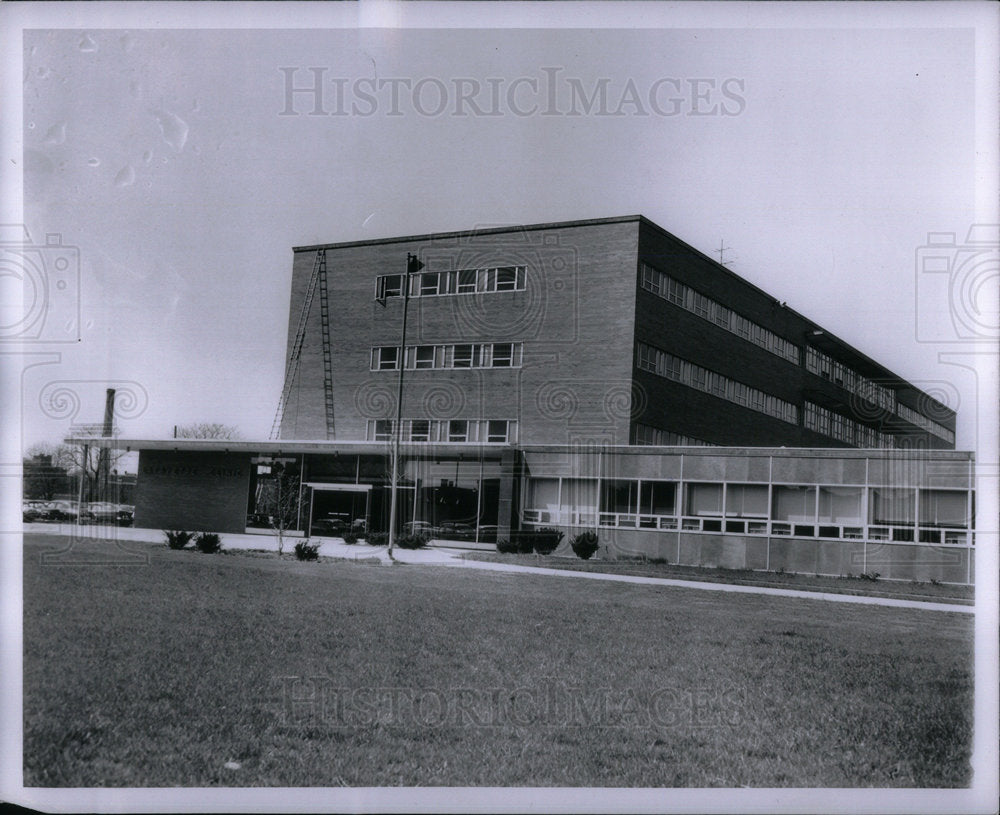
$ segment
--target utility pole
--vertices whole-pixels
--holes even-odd
[[[390,559],[394,559],[393,553],[397,512],[399,455],[401,436],[403,385],[405,365],[407,315],[412,275],[418,273],[424,266],[416,256],[408,253],[405,273],[402,280],[403,305],[401,338],[397,359],[398,370],[396,412],[393,430],[391,483],[390,492],[390,513],[388,537],[388,554]]]

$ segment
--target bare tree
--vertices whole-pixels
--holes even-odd
[[[185,425],[177,428],[176,437],[188,439],[205,439],[236,440],[242,437],[237,427],[220,423],[213,423],[201,422]]]
[[[65,493],[70,487],[70,476],[66,469],[53,461],[53,445],[45,443],[38,443],[26,450],[23,471],[23,496],[27,499],[53,500],[58,493]]]
[[[298,465],[287,465],[279,460],[270,464],[271,470],[267,477],[258,477],[255,503],[256,513],[267,518],[267,526],[271,529],[277,540],[279,556],[283,554],[286,537],[290,531],[298,528],[301,492],[300,477]]]
[[[75,444],[52,444],[43,442],[32,446],[25,452],[29,456],[45,455],[51,457],[52,467],[63,468],[71,478],[83,478],[83,500],[87,501],[94,500],[95,496],[104,494],[100,480],[101,475],[100,460],[100,449],[97,445]],[[109,465],[113,466],[126,455],[125,451],[109,449]]]

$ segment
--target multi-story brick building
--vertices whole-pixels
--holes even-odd
[[[607,556],[645,554],[684,563],[827,573],[859,572],[880,561],[883,576],[972,581],[972,453],[954,453],[955,413],[854,348],[639,215],[629,217],[297,247],[294,251],[286,376],[271,441],[250,442],[136,441],[118,443],[142,450],[135,524],[237,531],[266,525],[278,478],[290,479],[299,495],[292,524],[301,534],[335,534],[352,526],[369,532],[388,528],[389,453],[400,405],[400,526],[427,530],[441,539],[488,545],[519,527],[556,526],[570,534],[596,528]]]
[[[465,422],[494,422],[495,440],[523,444],[573,443],[575,433],[590,433],[610,444],[700,443],[743,446],[954,448],[955,413],[882,366],[641,216],[300,247],[294,250],[289,347],[301,346],[297,367],[291,369],[280,437],[302,439],[380,440],[394,414],[403,307],[402,282],[408,253],[416,255],[425,267],[410,277],[403,402],[404,434],[420,441],[470,440]],[[322,291],[307,296],[322,267],[326,279],[327,319],[323,318]]]

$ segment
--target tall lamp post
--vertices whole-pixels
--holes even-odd
[[[393,429],[391,485],[390,492],[390,513],[388,539],[388,554],[390,559],[394,559],[393,552],[394,547],[397,510],[397,490],[399,462],[399,450],[401,438],[403,379],[406,361],[405,356],[406,327],[412,275],[417,273],[425,266],[416,256],[408,253],[405,273],[402,280],[403,305],[401,338],[397,359],[398,370],[396,412]]]

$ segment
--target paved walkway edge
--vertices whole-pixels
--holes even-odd
[[[434,565],[546,576],[566,577],[698,590],[763,595],[840,603],[847,603],[964,614],[975,614],[975,606],[947,603],[788,589],[679,579],[580,571],[473,560],[462,556],[469,551],[433,546],[419,550],[394,549],[396,562],[412,565]],[[24,533],[76,535],[84,539],[106,539],[127,542],[164,543],[163,531],[130,527],[74,526],[70,524],[24,524]],[[384,564],[390,563],[386,546],[371,547],[366,544],[345,544],[341,539],[313,538],[312,542],[320,544],[319,555],[345,560],[378,560]],[[238,550],[252,549],[277,551],[275,536],[222,534],[223,548]],[[285,544],[286,553],[292,550],[296,541],[303,538],[287,538]]]
[[[766,587],[629,575],[623,575],[496,563],[462,559],[469,567],[498,571],[511,571],[552,576],[577,577],[587,579],[626,582],[646,585],[667,586],[691,589],[765,595],[867,605],[875,605],[933,611],[974,614],[976,607],[956,604],[906,600],[890,598],[785,589]]]

